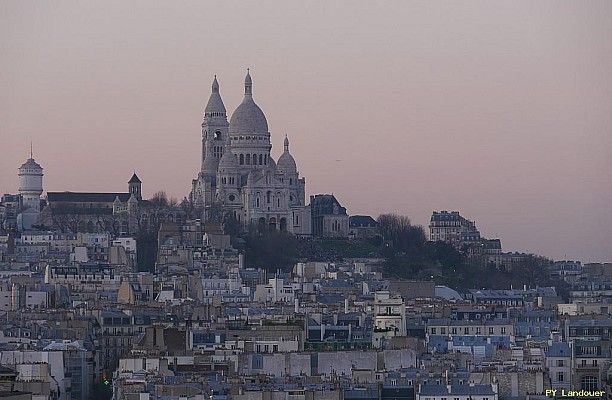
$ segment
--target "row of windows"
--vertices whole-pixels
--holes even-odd
[[[263,348],[264,353],[269,353],[270,351],[270,346],[268,345],[264,345]],[[273,354],[278,352],[278,345],[273,345],[271,346]],[[256,352],[261,353],[262,349],[262,345],[258,345],[260,344],[256,345]]]
[[[434,226],[461,226],[460,222],[450,221],[432,221],[431,225]]]
[[[595,346],[582,346],[580,347],[582,355],[591,354],[598,354],[598,348]]]
[[[603,329],[597,328],[583,328],[579,329],[575,328],[570,328],[570,336],[585,335],[597,335],[603,332],[606,336],[609,332],[608,328]]]
[[[107,338],[105,342],[107,347],[112,345],[116,347],[119,343],[117,340],[117,338],[114,338],[111,340]],[[120,340],[120,344],[122,347],[126,346],[126,342],[127,342],[127,346],[131,346],[131,339],[127,337],[127,341],[125,338],[121,338]]]
[[[457,228],[431,228],[431,233],[446,233],[444,232],[460,233],[461,231],[461,229]]]
[[[221,183],[224,184],[235,184],[235,177],[231,177],[227,178],[228,177],[222,177],[221,179]]]
[[[267,191],[266,194],[266,202],[267,204],[271,204],[273,202],[272,193],[271,191]],[[277,191],[276,195],[276,199],[277,207],[280,207],[281,201],[281,193]],[[255,202],[255,207],[260,207],[260,194],[258,191],[257,196]],[[293,196],[290,196],[290,199],[293,200]]]
[[[239,164],[241,165],[267,165],[268,163],[268,155],[266,154],[253,154],[251,159],[251,154],[240,154],[239,157]],[[252,164],[251,163],[252,160]]]
[[[457,334],[458,332],[458,328],[454,327],[450,328],[449,328],[448,332],[451,334]],[[432,327],[431,329],[430,327],[430,333],[434,335],[437,334],[437,329],[436,327]],[[446,328],[441,326],[440,330],[440,334],[445,335],[447,332]],[[483,332],[482,331],[481,327],[476,327],[475,330],[475,334],[480,334]],[[494,333],[494,327],[488,327],[488,334],[493,335]],[[506,327],[501,326],[500,330],[501,334],[506,334]],[[471,327],[464,327],[464,334],[469,334],[470,328]]]
[[[234,141],[239,140],[266,140],[266,137],[262,136],[233,136],[229,138]]]

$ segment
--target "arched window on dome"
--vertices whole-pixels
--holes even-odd
[[[267,203],[269,204],[271,201],[271,191],[267,191],[266,195],[267,197]]]
[[[263,165],[263,155],[261,154],[259,154],[259,165]]]
[[[239,159],[239,163],[240,165],[244,165],[244,155],[242,154],[240,154]]]
[[[245,163],[246,165],[250,165],[250,154],[246,154]]]
[[[268,158],[266,153],[264,156],[264,165],[268,165]]]
[[[257,155],[255,154],[253,154],[253,160],[252,158],[253,162],[253,165],[257,165]]]

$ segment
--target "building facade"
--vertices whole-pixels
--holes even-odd
[[[459,245],[463,243],[472,243],[480,241],[480,234],[476,227],[475,222],[462,217],[458,211],[442,211],[438,212],[434,211],[431,216],[429,228],[430,228],[430,241],[440,241],[449,243],[455,245]]]
[[[346,208],[341,205],[333,194],[322,194],[311,196],[310,204],[312,219],[312,236],[334,238],[346,238],[349,234],[349,217]]]

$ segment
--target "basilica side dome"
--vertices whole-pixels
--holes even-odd
[[[296,163],[293,157],[289,151],[289,141],[287,137],[285,137],[284,142],[284,152],[279,158],[277,163],[278,171],[284,173],[297,173],[297,168]]]

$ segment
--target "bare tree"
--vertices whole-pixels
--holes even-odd
[[[165,191],[157,191],[153,196],[150,200],[149,200],[152,206],[157,207],[167,207],[169,203],[169,201],[167,195]]]
[[[393,246],[396,250],[405,252],[413,248],[420,249],[426,241],[426,235],[423,226],[412,225],[410,219],[406,216],[390,213],[382,214],[378,217],[379,229],[384,241],[391,241]]]

